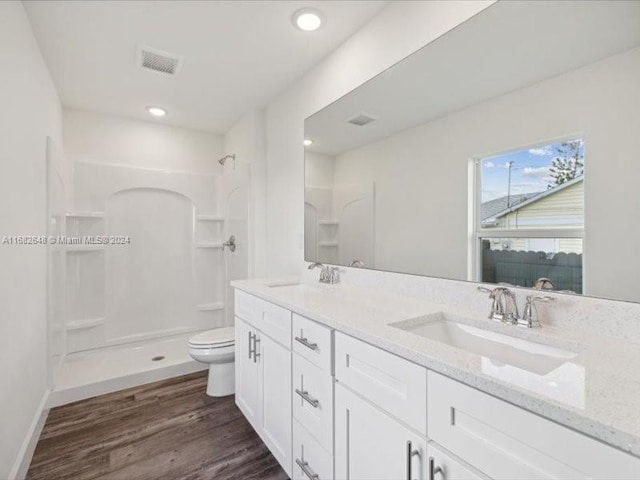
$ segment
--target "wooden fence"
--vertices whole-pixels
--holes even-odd
[[[582,255],[573,253],[558,253],[550,256],[545,252],[494,250],[483,248],[482,253],[482,281],[489,283],[507,283],[515,286],[532,287],[537,279],[544,277],[551,279],[555,290],[568,290],[578,293],[582,293]]]

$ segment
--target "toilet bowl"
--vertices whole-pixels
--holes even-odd
[[[234,394],[235,388],[234,359],[234,327],[224,327],[203,332],[191,337],[189,341],[189,352],[192,358],[198,361],[209,365],[209,372],[207,388],[207,395],[214,397],[220,397]]]

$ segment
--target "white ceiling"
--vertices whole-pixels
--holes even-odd
[[[425,123],[478,103],[524,87],[640,45],[640,1],[592,1],[563,2],[511,1],[498,2],[442,37],[309,118],[305,123],[305,135],[315,142],[307,150],[330,155],[336,155],[381,139],[408,128]],[[351,125],[346,121],[361,112],[379,119],[371,124],[361,127]]]
[[[379,1],[58,1],[24,1],[37,39],[65,106],[146,120],[150,118],[144,106],[155,105],[166,108],[170,113],[158,122],[220,133],[224,132],[243,114],[252,109],[263,106],[370,20],[387,2]],[[183,56],[183,64],[177,76],[171,77],[140,69],[136,64],[136,48],[140,44]],[[325,24],[317,32],[303,32],[293,27],[291,20],[292,13],[302,7],[315,7],[325,14]]]

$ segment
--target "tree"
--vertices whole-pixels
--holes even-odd
[[[548,184],[548,188],[552,188],[565,183],[583,175],[584,169],[584,143],[582,139],[564,142],[554,146],[555,157],[549,170],[552,181]]]

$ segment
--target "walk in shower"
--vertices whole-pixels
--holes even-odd
[[[56,354],[52,353],[53,405],[91,394],[206,368],[192,361],[188,354],[187,341],[195,332],[234,324],[228,280],[247,277],[248,255],[247,248],[248,170],[225,167],[223,175],[170,172],[129,166],[75,162],[72,207],[61,220],[54,193],[64,186],[50,185],[50,213],[56,234],[68,239],[65,247],[50,246],[50,323],[52,332],[63,330]],[[233,252],[224,244],[233,234],[237,248]]]

